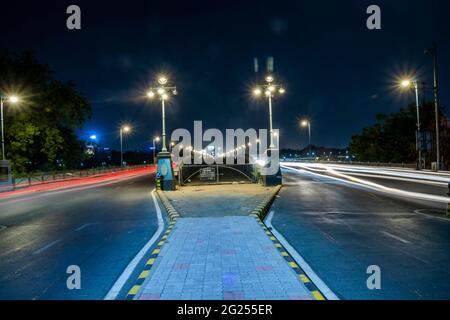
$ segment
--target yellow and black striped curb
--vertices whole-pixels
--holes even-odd
[[[305,287],[309,290],[312,296],[316,300],[327,300],[322,293],[306,274],[302,268],[301,268],[275,236],[267,227],[261,220],[257,215],[251,215],[257,220],[258,224],[262,227],[266,234],[278,250],[280,254],[285,260],[297,275],[299,281],[303,283]]]
[[[146,279],[150,276],[150,272],[155,262],[163,247],[168,240],[168,239],[171,234],[175,224],[175,222],[171,222],[166,229],[163,235],[156,246],[153,250],[151,255],[147,261],[143,269],[139,275],[138,278],[133,286],[129,291],[126,296],[126,300],[133,300],[138,293],[139,293],[142,286]]]
[[[256,207],[251,213],[250,216],[256,215],[259,219],[264,220],[264,219],[273,203],[276,197],[280,191],[282,187],[282,185],[280,185],[276,187],[273,193],[259,203]]]
[[[171,222],[173,222],[177,220],[180,216],[180,215],[170,202],[166,195],[165,195],[163,191],[159,190],[157,190],[157,194],[167,213]]]

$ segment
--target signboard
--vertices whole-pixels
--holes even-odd
[[[199,176],[201,181],[215,181],[216,179],[216,168],[214,167],[205,167],[207,168],[203,168],[200,170],[200,174]]]
[[[416,150],[419,151],[419,150],[424,151],[431,151],[432,149],[432,140],[430,132],[424,131],[419,131],[421,132],[416,131]]]
[[[12,180],[11,165],[9,161],[3,160],[4,161],[0,161],[0,192],[2,191],[6,191],[10,189],[12,189]]]

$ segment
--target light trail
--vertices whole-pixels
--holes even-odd
[[[386,177],[394,179],[395,178],[400,181],[404,181],[422,183],[429,183],[441,186],[446,187],[450,181],[450,176],[438,174],[438,175],[414,171],[402,172],[393,171],[380,168],[359,167],[343,166],[345,165],[306,163],[286,162],[286,165],[290,166],[307,168],[311,170],[322,171],[324,172],[331,168],[337,171],[342,171],[352,173],[356,175],[368,174],[367,177],[371,174],[378,178],[382,178]],[[405,178],[410,180],[403,180],[399,178]]]
[[[302,173],[306,171],[311,174],[325,178],[332,179],[345,183],[385,193],[396,196],[421,200],[431,201],[432,202],[446,203],[450,202],[448,197],[432,195],[428,194],[408,191],[387,187],[376,183],[361,179],[357,178],[338,172],[332,168],[322,166],[321,170],[316,170],[320,172],[324,172],[323,168],[325,167],[325,171],[329,175],[315,172],[315,170],[311,168],[311,166],[306,166],[302,164],[297,163],[288,165],[295,166],[304,169],[297,169],[284,165],[282,165],[283,168],[293,170]]]
[[[87,187],[117,182],[134,177],[151,173],[157,170],[153,167],[137,169],[99,175],[89,177],[85,177],[77,179],[72,179],[47,183],[36,185],[26,188],[10,191],[0,192],[0,199],[13,199],[18,196],[40,193],[67,189],[70,190],[81,190]]]

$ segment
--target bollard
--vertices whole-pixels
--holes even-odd
[[[157,190],[161,190],[161,181],[159,177],[156,179],[156,186]]]
[[[450,199],[449,202],[447,206],[447,216],[450,216]],[[450,198],[450,181],[448,185],[449,192],[447,194]]]

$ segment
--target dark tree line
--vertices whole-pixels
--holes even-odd
[[[389,114],[378,114],[374,125],[364,128],[360,134],[353,135],[349,148],[350,153],[357,155],[357,160],[361,161],[403,163],[414,163],[417,161],[416,140],[415,133],[417,129],[416,122],[416,107],[414,103],[404,108],[400,109],[398,112]],[[420,110],[421,129],[430,133],[432,150],[424,154],[428,166],[435,161],[435,116],[433,103],[426,103]],[[441,156],[444,158],[446,167],[449,168],[450,164],[450,131],[448,125],[448,119],[441,111],[440,138],[440,146]]]
[[[12,161],[14,172],[30,172],[38,170],[52,170],[57,168],[57,163],[63,163],[66,168],[78,167],[84,156],[84,143],[77,138],[76,132],[91,115],[91,105],[76,88],[73,82],[62,82],[55,79],[53,72],[48,66],[39,62],[33,53],[18,53],[2,50],[0,54],[0,91],[3,95],[16,94],[21,98],[17,105],[5,104],[5,137],[7,158]]]

